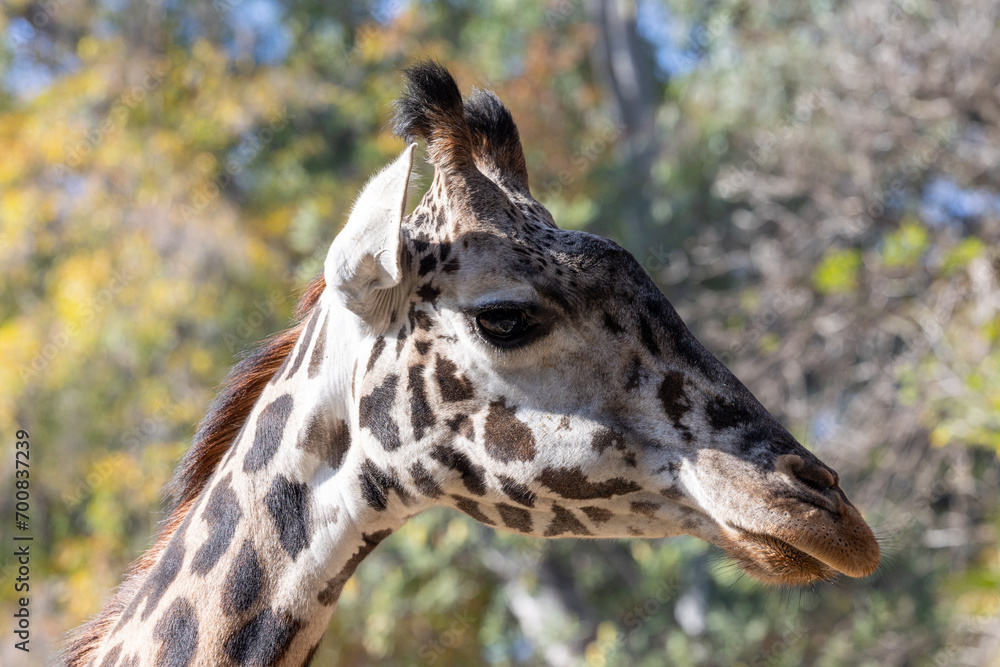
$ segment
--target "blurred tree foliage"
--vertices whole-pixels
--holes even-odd
[[[7,442],[14,428],[28,428],[34,445],[33,518],[38,550],[32,575],[36,656],[55,649],[59,636],[95,611],[162,518],[160,493],[220,380],[241,350],[287,323],[297,288],[319,270],[325,251],[364,180],[402,148],[387,130],[388,104],[400,89],[399,66],[429,56],[449,65],[463,86],[493,88],[516,114],[536,192],[562,225],[610,235],[630,247],[694,330],[798,437],[843,474],[846,488],[883,535],[887,563],[874,578],[804,591],[769,591],[742,579],[712,548],[691,540],[616,542],[536,541],[491,531],[461,516],[437,511],[415,519],[376,552],[346,587],[316,664],[537,665],[982,665],[1000,655],[1000,464],[1000,297],[997,243],[1000,238],[1000,52],[994,46],[1000,8],[989,0],[841,2],[512,0],[484,5],[457,0],[319,3],[296,0],[235,0],[101,3],[11,0],[0,10],[0,358],[0,424]],[[12,603],[11,564],[0,557],[0,609]],[[20,663],[5,641],[0,661]]]

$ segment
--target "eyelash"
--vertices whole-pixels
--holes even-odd
[[[532,315],[532,307],[521,304],[512,304],[500,303],[482,309],[475,313],[472,319],[472,327],[483,340],[499,350],[513,350],[524,346],[536,339],[540,331],[540,325]],[[503,331],[509,327],[509,333],[505,335]]]

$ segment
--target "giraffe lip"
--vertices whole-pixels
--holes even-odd
[[[795,585],[834,579],[840,574],[856,578],[868,577],[878,568],[881,558],[880,547],[871,529],[854,506],[846,499],[830,508],[792,496],[771,496],[755,508],[746,508],[720,523],[724,539],[720,544],[743,566],[747,573],[764,582]]]
[[[747,574],[763,583],[785,585],[804,585],[822,581],[833,581],[843,571],[838,568],[782,539],[772,535],[746,530],[733,526],[735,534],[727,544],[722,545],[726,550],[740,565]]]
[[[753,577],[763,582],[790,585],[801,585],[822,581],[831,581],[841,574],[855,578],[870,576],[879,565],[880,557],[878,544],[867,525],[863,523],[868,539],[863,535],[857,535],[859,548],[855,553],[855,558],[848,558],[829,547],[829,543],[818,542],[793,535],[779,528],[765,532],[745,528],[729,523],[727,539],[721,546]]]

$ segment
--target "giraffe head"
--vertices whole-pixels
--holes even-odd
[[[464,101],[450,73],[431,62],[408,69],[408,89],[395,108],[398,134],[425,139],[435,174],[429,191],[411,214],[404,214],[415,145],[368,183],[325,261],[326,297],[350,313],[355,363],[339,382],[350,387],[348,460],[366,510],[408,516],[434,504],[450,505],[489,525],[543,537],[659,537],[690,534],[721,546],[748,573],[763,582],[801,584],[845,574],[866,577],[879,565],[880,551],[872,532],[840,487],[837,474],[800,445],[731,373],[693,337],[665,297],[629,253],[608,239],[558,228],[549,213],[531,197],[520,139],[510,114],[491,92],[476,91]]]

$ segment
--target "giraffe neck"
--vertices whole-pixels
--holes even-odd
[[[381,511],[365,493],[368,472],[362,458],[350,447],[353,361],[363,340],[356,316],[331,300],[323,299],[307,321],[299,340],[258,400],[238,437],[104,642],[95,665],[110,655],[138,656],[140,664],[306,664],[320,641],[346,580],[373,548],[403,522],[391,512]]]

